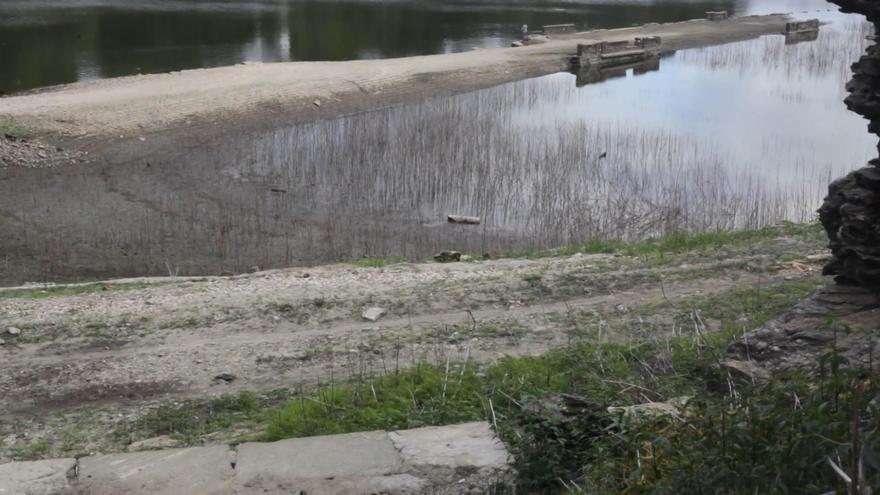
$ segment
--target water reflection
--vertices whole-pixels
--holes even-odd
[[[483,252],[557,245],[592,238],[635,238],[684,229],[758,227],[784,220],[811,220],[829,181],[873,157],[874,140],[865,130],[865,122],[845,109],[842,100],[850,64],[862,53],[870,27],[858,18],[833,15],[815,42],[787,45],[783,36],[673,54],[651,67],[578,88],[575,74],[559,74],[450,98],[430,100],[388,110],[208,143],[188,151],[170,150],[168,156],[121,157],[103,166],[31,172],[9,171],[0,177],[0,217],[8,234],[0,240],[0,282],[177,273],[188,274],[245,271],[251,266],[272,267],[374,256],[425,257],[444,249]],[[478,227],[445,224],[445,214],[480,215],[485,221]]]
[[[668,22],[701,17],[705,11],[723,8],[739,13],[829,8],[822,0],[666,0],[659,2],[640,0],[599,1],[475,0],[391,0],[383,1],[337,0],[0,0],[0,91],[8,93],[36,87],[88,79],[226,65],[250,61],[274,62],[294,60],[340,60],[440,53],[506,45],[518,35],[519,26],[575,22],[580,29],[621,27],[650,22]]]

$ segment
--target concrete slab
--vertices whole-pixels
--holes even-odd
[[[288,495],[293,494],[326,495],[422,495],[431,491],[425,480],[410,474],[392,474],[392,475],[358,476],[344,478],[308,479],[281,479],[277,478],[265,479],[252,479],[246,484],[236,485],[235,495],[259,494],[264,495]]]
[[[234,471],[232,464],[235,460],[235,453],[225,445],[93,456],[79,459],[79,480],[76,486],[80,493],[94,495],[144,494],[166,494],[213,495],[230,493]]]
[[[476,422],[440,427],[432,427],[391,432],[389,436],[396,447],[401,453],[408,465],[419,466],[434,466],[490,468],[505,468],[508,464],[508,454],[504,445],[497,437],[487,422]]]
[[[296,487],[312,486],[312,490],[298,487],[311,495],[318,493],[375,493],[367,479],[400,473],[403,464],[403,460],[386,432],[378,431],[292,439],[269,443],[246,443],[239,446],[235,482],[236,493],[246,493],[270,490],[266,493],[300,493],[292,490]],[[349,484],[358,490],[337,492],[337,487],[344,480],[355,480]],[[359,483],[364,483],[364,492],[357,488]],[[322,479],[333,483],[321,483]]]
[[[0,464],[0,495],[56,495],[72,493],[71,481],[76,475],[77,460],[70,458],[38,461],[16,462]]]

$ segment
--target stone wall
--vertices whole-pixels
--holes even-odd
[[[831,184],[828,195],[819,211],[821,220],[828,234],[833,257],[825,268],[825,274],[834,275],[839,284],[860,286],[880,293],[880,158],[871,161],[867,166],[855,171]],[[880,57],[880,47],[876,44],[868,48],[867,53],[853,67],[854,77],[847,86],[850,94],[845,101],[848,108],[870,120],[868,131],[880,135]],[[861,13],[877,25],[880,20],[880,2],[868,0],[834,0],[844,12]]]

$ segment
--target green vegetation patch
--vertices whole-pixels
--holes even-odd
[[[387,258],[369,258],[359,259],[352,262],[355,266],[364,267],[377,268],[405,262],[408,260],[403,257],[389,257]]]
[[[32,288],[8,289],[0,289],[0,298],[42,299],[44,298],[70,296],[93,293],[142,289],[149,286],[144,283],[115,283],[111,284],[94,283],[90,284],[57,286],[36,287]]]
[[[618,253],[629,256],[660,256],[670,254],[678,254],[693,251],[745,245],[772,240],[784,237],[794,237],[806,239],[820,238],[823,234],[822,226],[818,223],[804,224],[786,223],[782,225],[754,230],[717,231],[701,232],[679,232],[661,237],[629,242],[617,240],[608,240],[592,239],[580,244],[574,244],[548,249],[538,249],[503,253],[502,257],[515,258],[537,258],[561,256],[568,256],[576,254],[607,254]]]

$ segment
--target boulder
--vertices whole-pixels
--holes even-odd
[[[861,286],[880,293],[880,167],[880,159],[874,159],[866,166],[830,184],[828,195],[819,211],[821,221],[829,237],[832,257],[824,269],[826,274],[835,276],[838,283]],[[869,46],[866,54],[852,67],[853,78],[846,87],[850,93],[845,102],[848,108],[869,120],[868,131],[874,133],[880,133],[880,45]],[[843,11],[863,14],[876,26],[880,21],[880,3],[866,0],[831,0],[842,7]]]

